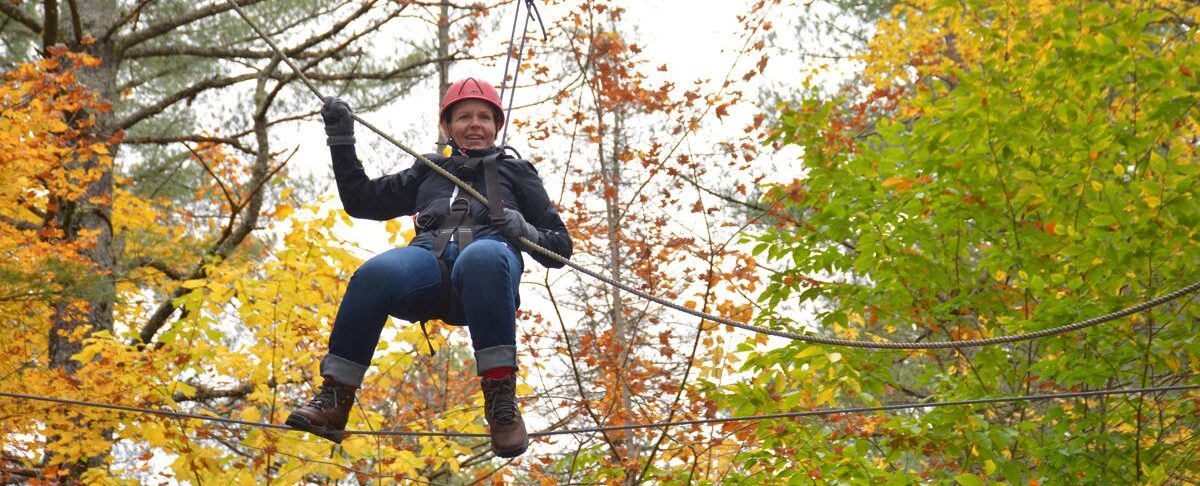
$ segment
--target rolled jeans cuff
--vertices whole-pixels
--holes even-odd
[[[330,377],[340,383],[353,386],[360,389],[368,367],[350,360],[332,354],[328,354],[321,360],[320,367],[320,374],[324,377]]]
[[[336,136],[327,136],[327,146],[351,145],[355,145],[356,141],[353,135],[340,135]]]
[[[490,347],[475,351],[475,356],[477,367],[477,374],[481,376],[488,370],[496,367],[507,366],[517,369],[516,354],[516,345],[497,345]]]

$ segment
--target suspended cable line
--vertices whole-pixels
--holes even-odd
[[[652,423],[616,425],[542,431],[530,433],[530,437],[540,437],[597,433],[620,431],[743,422],[754,422],[767,420],[881,412],[977,405],[1025,403],[1049,400],[1189,391],[1200,390],[1200,384],[1097,390],[931,402],[915,402],[855,407],[815,409],[768,414],[659,422]],[[45,402],[160,416],[258,428],[301,432],[288,426],[270,423],[256,422],[168,410],[109,404],[87,401],[16,393],[0,392],[0,397],[22,400]],[[346,430],[342,432],[348,435],[416,437],[485,438],[490,434],[443,431],[414,431],[388,429],[384,430]]]
[[[879,341],[854,340],[803,334],[757,326],[691,309],[641,290],[583,267],[523,237],[518,237],[519,242],[528,249],[600,281],[647,300],[680,312],[714,322],[757,333],[814,344],[876,349],[939,349],[977,347],[1018,342],[1056,335],[1083,329],[1118,319],[1136,313],[1148,310],[1200,290],[1200,281],[1163,296],[1112,313],[1057,327],[1026,333],[988,338],[964,340],[917,342]],[[487,198],[470,185],[361,117],[351,111],[350,116],[362,125],[410,155],[439,175],[456,185],[465,193],[487,205]],[[235,0],[227,0],[230,6],[289,67],[307,88],[321,100],[326,99],[317,87],[242,9]]]
[[[721,324],[754,332],[809,343],[848,347],[878,349],[900,349],[904,350],[960,348],[977,347],[1018,342],[1056,335],[1083,329],[1145,311],[1188,295],[1200,290],[1200,281],[1154,299],[1114,312],[1065,325],[1027,333],[967,340],[902,342],[892,341],[864,341],[802,334],[756,326],[688,308],[645,292],[570,262],[566,259],[522,238],[522,242],[537,249],[543,254],[580,272],[650,301],[687,314]]]
[[[515,98],[517,84],[526,43],[530,19],[534,18],[538,21],[544,39],[548,38],[545,27],[540,14],[533,0],[524,0],[527,11],[520,46],[517,52],[515,69],[512,78],[512,89],[510,93],[503,122],[504,125],[499,147],[504,148],[506,144],[508,127],[511,123],[512,105]],[[509,54],[506,58],[500,93],[502,103],[508,82],[510,61],[512,60],[512,45],[515,39],[515,33],[520,17],[521,1],[517,0],[516,5],[516,10],[509,42]]]

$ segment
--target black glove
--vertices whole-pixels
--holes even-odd
[[[523,215],[518,211],[508,208],[504,208],[505,221],[500,229],[503,234],[512,241],[517,241],[519,237],[523,237],[534,243],[538,243],[539,234],[538,230],[524,219]]]
[[[347,102],[335,97],[326,97],[321,112],[327,135],[327,145],[331,146],[342,145],[355,145],[354,133],[354,121],[351,115],[352,111]]]

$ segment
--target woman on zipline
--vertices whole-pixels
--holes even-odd
[[[469,77],[451,85],[440,104],[439,126],[448,139],[448,150],[426,157],[486,195],[488,206],[475,199],[419,161],[400,173],[369,179],[356,156],[350,107],[342,100],[327,97],[321,110],[338,190],[346,212],[353,217],[380,220],[412,215],[417,234],[407,247],[390,249],[368,260],[352,275],[332,327],[328,352],[319,364],[323,382],[316,397],[287,417],[286,425],[341,443],[356,389],[361,386],[388,315],[414,322],[436,319],[469,327],[494,452],[500,457],[516,457],[527,449],[528,437],[516,400],[516,319],[523,262],[517,242],[521,236],[568,259],[572,253],[571,238],[530,161],[511,158],[493,144],[505,119],[499,94],[489,83]],[[551,269],[563,265],[532,252],[535,261]]]

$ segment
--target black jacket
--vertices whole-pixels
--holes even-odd
[[[436,238],[435,233],[449,212],[450,198],[456,186],[418,160],[411,168],[370,180],[358,159],[353,145],[331,146],[334,171],[340,197],[346,212],[352,217],[383,221],[402,216],[414,215],[417,233],[410,245],[429,245]],[[515,209],[522,213],[526,220],[538,229],[539,235],[535,243],[565,258],[570,258],[573,250],[570,236],[533,165],[526,160],[501,157],[497,166],[500,177],[500,201],[503,207]],[[425,156],[451,173],[465,180],[490,200],[496,195],[487,194],[481,167],[473,175],[462,173],[461,164],[466,157],[431,154]],[[475,225],[474,234],[475,238],[501,233],[489,223],[487,206],[459,190],[459,197],[465,197],[470,203],[469,224]],[[533,259],[548,268],[558,268],[564,265],[535,252],[529,252]],[[482,156],[492,151],[472,152],[471,156]]]

